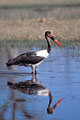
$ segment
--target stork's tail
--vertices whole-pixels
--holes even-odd
[[[14,59],[10,59],[6,64],[7,68],[8,67],[12,65],[14,65],[15,60]]]
[[[10,88],[16,89],[17,88],[17,84],[15,83],[13,83],[9,81],[8,81],[7,85],[8,84]]]

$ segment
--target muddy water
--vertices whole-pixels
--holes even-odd
[[[21,53],[28,51],[28,49],[26,48],[14,48],[10,47],[2,48],[4,47],[0,48],[0,120],[23,120],[21,119],[28,120],[54,120],[69,120],[74,119],[72,120],[78,119],[76,120],[80,119],[80,49],[78,48],[73,49],[67,48],[53,48],[51,52],[49,58],[44,61],[37,69],[38,74],[35,76],[34,74],[33,76],[29,73],[31,73],[31,68],[19,67],[14,67],[14,66],[8,69],[5,64],[8,60],[9,59],[14,57],[20,54]],[[52,96],[51,103],[51,108],[56,103],[62,98],[64,97],[64,99],[60,104],[59,106],[55,108],[53,113],[52,114],[48,114],[47,109],[49,107],[50,99],[50,95]],[[37,50],[40,48],[33,48],[30,50]]]

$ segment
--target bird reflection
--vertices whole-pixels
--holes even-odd
[[[41,96],[49,96],[49,102],[48,106],[47,111],[48,114],[52,114],[53,113],[55,108],[61,103],[64,98],[61,99],[51,107],[51,106],[53,99],[53,98],[50,91],[49,90],[49,89],[42,85],[37,79],[36,75],[32,75],[32,79],[31,80],[27,80],[23,82],[24,81],[21,82],[13,83],[9,81],[8,80],[8,84],[11,89],[15,89],[22,92],[26,94],[31,94]]]
[[[64,98],[64,97],[61,99],[51,107],[51,105],[53,98],[50,92],[49,93],[49,104],[47,110],[47,111],[48,114],[52,114],[53,113],[55,108],[61,103]]]
[[[36,76],[32,75],[32,79],[31,80],[27,80],[23,82],[24,81],[16,83],[8,82],[9,87],[13,89],[16,89],[24,93],[29,94],[37,95],[42,96],[48,96],[49,94],[49,89],[45,87],[41,84],[42,83],[38,81],[36,75],[34,75]]]

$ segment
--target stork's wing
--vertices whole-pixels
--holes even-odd
[[[9,60],[7,64],[7,66],[13,65],[17,65],[22,64],[20,65],[31,64],[36,64],[40,62],[44,59],[44,57],[36,56],[36,52],[28,52],[23,54],[22,54],[13,59]]]
[[[25,53],[21,55],[16,58],[19,63],[21,63],[26,64],[24,63],[31,64],[35,64],[43,60],[45,58],[43,57],[36,56],[36,52],[27,52],[29,53]]]

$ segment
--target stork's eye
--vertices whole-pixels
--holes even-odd
[[[48,38],[50,35],[50,33],[47,33]]]
[[[48,32],[47,36],[49,37],[50,34]]]

